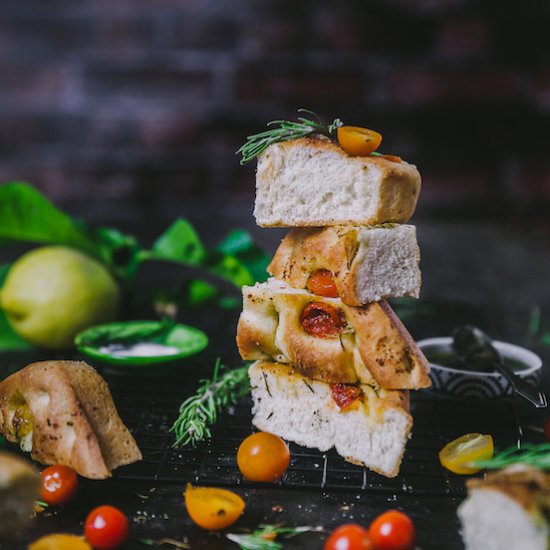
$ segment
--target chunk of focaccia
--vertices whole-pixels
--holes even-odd
[[[549,524],[550,510],[550,475],[539,470],[521,465],[515,465],[500,471],[489,473],[485,479],[471,479],[467,481],[468,497],[458,508],[458,515],[462,524],[462,532],[466,550],[547,550],[549,546],[550,528]]]
[[[409,399],[407,391],[383,390],[376,391],[371,385],[360,385],[361,396],[348,407],[341,409],[334,400],[331,385],[307,379],[286,365],[271,362],[257,361],[249,368],[249,373],[253,402],[253,423],[258,429],[272,433],[301,445],[326,451],[334,447],[338,453],[348,461],[358,465],[363,465],[387,477],[393,477],[397,475],[412,425],[412,419],[408,411]]]
[[[388,224],[387,226],[371,227],[338,226],[319,228],[303,228],[293,229],[283,240],[277,250],[267,270],[269,274],[295,288],[305,289],[311,275],[322,269],[330,271],[333,275],[338,294],[345,304],[357,306],[366,304],[390,297],[412,296],[418,299],[421,282],[419,266],[420,253],[416,238],[416,228],[411,225]]]
[[[74,361],[45,361],[31,364],[0,382],[0,430],[10,442],[19,442],[23,450],[31,452],[32,458],[44,464],[63,464],[71,467],[81,476],[93,479],[103,479],[109,477],[114,468],[141,460],[141,454],[132,436],[119,417],[107,384],[93,368],[84,362]]]
[[[374,156],[352,157],[330,140],[318,137],[307,137],[294,140],[272,144],[259,156],[256,177],[256,196],[254,213],[258,225],[290,227],[321,226],[344,224],[363,225],[391,222],[406,223],[414,213],[421,185],[421,177],[416,167],[403,161],[397,162]]]
[[[266,359],[290,364],[304,376],[329,383],[375,383],[381,387],[389,389],[414,389],[430,387],[429,364],[405,328],[385,301],[376,302],[362,307],[346,306],[340,299],[317,297],[306,291],[294,289],[284,283],[271,278],[265,283],[243,287],[243,311],[240,317],[237,330],[237,344],[242,358],[248,360]],[[336,336],[322,337],[304,331],[301,316],[310,304],[324,304],[340,313],[343,321],[343,328]]]
[[[37,472],[28,461],[6,452],[0,452],[0,541],[15,537],[18,530],[26,526],[32,518],[35,501],[39,498],[40,478]]]

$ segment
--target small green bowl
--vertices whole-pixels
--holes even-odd
[[[204,350],[208,344],[208,338],[206,334],[197,328],[181,324],[167,324],[161,321],[125,321],[93,326],[79,333],[75,338],[75,345],[80,352],[93,359],[118,367],[145,367],[176,361],[196,354]],[[135,339],[137,335],[144,335],[139,338],[139,343],[154,343],[177,348],[177,352],[169,354],[153,355],[122,355],[110,353],[100,349],[107,345],[122,342],[126,339]]]

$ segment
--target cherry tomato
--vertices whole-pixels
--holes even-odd
[[[74,470],[69,467],[62,465],[55,465],[45,468],[41,473],[41,484],[40,499],[50,505],[57,506],[63,506],[72,500],[76,494],[78,486],[78,480],[77,475]]]
[[[194,487],[189,483],[184,494],[186,508],[191,518],[196,524],[205,529],[212,530],[219,530],[227,528],[235,522],[241,515],[245,507],[245,503],[241,497],[229,490],[206,487]]]
[[[544,432],[545,438],[547,442],[550,442],[550,417],[546,422],[544,428]]]
[[[401,163],[402,161],[401,157],[395,155],[383,154],[382,157],[383,158],[387,160],[392,162]]]
[[[40,538],[29,545],[28,550],[92,550],[91,546],[81,537],[68,534],[52,534]]]
[[[340,147],[350,155],[355,156],[368,156],[378,148],[382,140],[382,135],[375,131],[360,127],[352,126],[342,126],[337,129],[337,137]]]
[[[322,338],[329,338],[338,336],[345,329],[345,321],[343,313],[340,309],[334,307],[324,302],[312,302],[305,307],[301,315],[300,320],[303,329],[308,334]]]
[[[447,444],[440,452],[439,456],[442,466],[454,473],[465,475],[472,474],[478,472],[481,468],[470,467],[468,464],[477,460],[484,460],[492,458],[494,451],[494,447],[493,440],[491,435],[484,435],[475,433],[471,433],[460,437]]]
[[[331,385],[331,390],[332,396],[334,400],[340,409],[343,409],[349,406],[362,396],[362,389],[354,385],[348,384],[338,383]]]
[[[373,521],[369,528],[368,533],[376,550],[408,550],[412,549],[415,541],[415,529],[412,520],[405,514],[396,510],[391,510],[382,514]]]
[[[259,432],[247,437],[240,445],[237,454],[238,466],[243,476],[252,481],[271,482],[278,480],[284,473],[288,467],[290,462],[290,453],[287,445],[279,436],[264,432]]]
[[[84,531],[85,536],[89,543],[97,550],[111,550],[119,547],[126,541],[129,530],[128,521],[124,513],[115,507],[104,505],[93,510],[87,517],[85,522]]]
[[[371,541],[367,530],[359,525],[355,524],[344,524],[333,531],[325,543],[324,550],[374,550],[374,547]]]
[[[320,269],[311,274],[306,284],[307,288],[311,293],[325,297],[337,298],[339,295],[332,272],[326,269]]]

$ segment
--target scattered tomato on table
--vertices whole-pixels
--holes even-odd
[[[63,506],[69,502],[75,497],[78,487],[78,480],[76,472],[72,468],[62,465],[55,465],[45,468],[41,473],[41,480],[40,499],[49,505],[56,506]]]
[[[390,510],[377,517],[371,524],[368,530],[369,536],[376,550],[408,550],[412,549],[415,541],[415,529],[412,520],[405,513],[395,510]]]
[[[324,546],[324,550],[375,550],[370,538],[367,530],[358,524],[344,524],[334,530],[326,541]]]
[[[442,466],[454,473],[464,475],[477,473],[482,468],[470,466],[470,463],[480,460],[487,460],[493,457],[494,449],[494,443],[491,435],[486,435],[475,433],[470,433],[456,439],[447,444],[439,453],[439,458]]]
[[[28,550],[92,550],[92,547],[81,537],[69,534],[52,534],[40,538],[29,545]]]
[[[241,497],[231,491],[223,489],[207,487],[194,487],[188,483],[184,495],[186,508],[192,520],[201,527],[208,530],[219,530],[224,529],[235,523],[242,513],[245,507],[245,503]]]
[[[237,461],[239,469],[245,478],[251,481],[268,482],[273,482],[279,479],[288,468],[290,461],[290,453],[287,444],[278,436],[265,432],[260,432],[250,435],[240,444],[237,455]]]
[[[125,542],[128,536],[129,529],[128,520],[124,513],[112,506],[105,505],[96,508],[87,516],[84,527],[84,533],[87,540],[96,550],[112,550],[117,548]]]

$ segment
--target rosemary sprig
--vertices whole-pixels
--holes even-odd
[[[304,113],[311,116],[314,119],[297,116],[297,121],[277,120],[269,122],[267,125],[269,129],[260,133],[248,136],[245,143],[237,150],[236,154],[242,154],[240,164],[243,165],[251,161],[263,152],[266,148],[272,144],[304,137],[313,134],[320,134],[332,138],[337,128],[343,125],[342,121],[338,118],[334,119],[332,123],[328,125],[323,121],[319,115],[309,110],[301,108],[297,113]]]
[[[520,448],[512,447],[500,452],[490,459],[472,462],[472,466],[477,468],[492,469],[500,469],[515,464],[521,464],[530,466],[544,470],[550,470],[550,443],[536,444],[527,444]]]
[[[226,535],[228,539],[238,544],[241,550],[279,550],[283,548],[283,544],[275,540],[277,536],[281,536],[285,538],[289,538],[311,530],[312,528],[308,526],[297,527],[293,528],[285,528],[278,525],[260,525],[258,529],[249,534],[233,534],[231,533]]]
[[[211,437],[210,426],[216,423],[218,414],[222,409],[237,402],[239,398],[249,392],[248,371],[248,365],[235,369],[223,371],[225,367],[218,358],[215,364],[212,379],[202,379],[197,392],[182,403],[179,410],[179,416],[169,431],[175,432],[176,439],[174,446],[196,445],[198,442]]]

